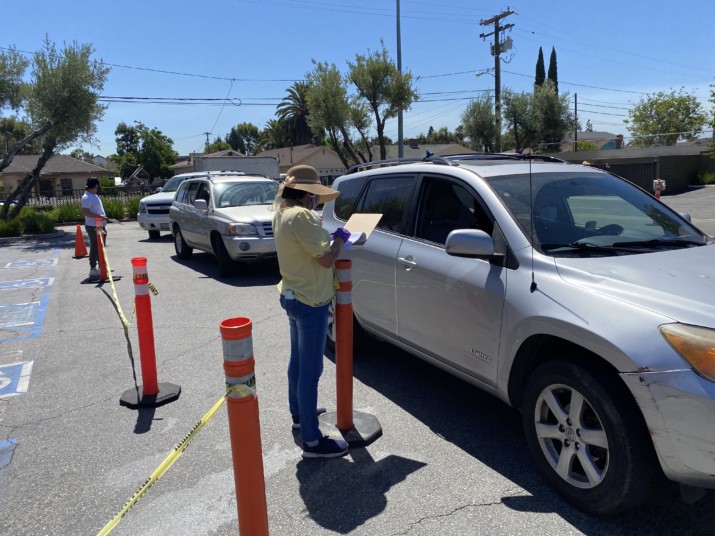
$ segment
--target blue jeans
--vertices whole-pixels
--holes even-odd
[[[300,419],[301,438],[304,443],[319,440],[322,436],[319,427],[317,415],[318,382],[323,371],[324,350],[327,333],[327,328],[329,304],[317,307],[308,306],[296,299],[286,299],[282,294],[279,300],[289,319],[291,348],[288,370],[288,382],[289,408],[292,415],[298,415]]]

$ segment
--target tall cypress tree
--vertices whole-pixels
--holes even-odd
[[[536,68],[535,80],[534,85],[539,86],[543,85],[545,78],[545,67],[543,53],[542,49],[540,46]]]
[[[556,54],[553,46],[550,57],[550,63],[548,71],[548,80],[552,81],[554,85],[557,95],[558,93],[558,80],[557,67],[557,63]]]

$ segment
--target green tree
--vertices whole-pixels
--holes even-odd
[[[305,75],[309,85],[307,97],[310,110],[308,121],[312,131],[323,134],[326,138],[329,146],[337,153],[344,165],[348,167],[361,161],[354,145],[350,131],[353,124],[357,123],[359,128],[366,132],[370,123],[369,118],[369,111],[365,105],[360,105],[357,100],[348,96],[347,83],[334,64],[329,64],[313,60],[314,69]],[[367,142],[365,151],[369,153],[369,142]]]
[[[173,148],[173,141],[156,128],[149,128],[139,121],[134,127],[121,122],[115,130],[115,138],[117,145],[117,153],[109,158],[118,165],[119,174],[125,179],[132,175],[140,165],[152,178],[168,178],[173,174],[169,166],[176,162],[176,153]]]
[[[506,88],[502,94],[504,103],[503,110],[503,117],[505,126],[508,132],[510,132],[516,152],[523,152],[524,149],[531,148],[535,145],[538,138],[538,127],[535,119],[533,107],[533,95],[525,92],[520,93],[516,93]]]
[[[371,54],[363,55],[356,55],[354,63],[348,62],[349,70],[348,79],[356,87],[358,96],[366,101],[375,118],[375,126],[379,143],[381,160],[386,158],[386,146],[384,136],[385,123],[388,119],[396,117],[400,111],[408,110],[413,102],[419,98],[412,86],[412,75],[409,71],[402,73],[398,70],[396,64],[389,58],[388,53],[382,42],[382,49]]]
[[[259,128],[251,123],[243,122],[232,128],[226,136],[225,141],[229,144],[232,149],[240,152],[246,156],[256,154],[259,147]]]
[[[629,112],[629,119],[624,121],[632,137],[631,144],[643,147],[663,145],[667,146],[674,145],[680,140],[692,140],[697,138],[703,128],[708,122],[708,118],[701,104],[694,95],[686,93],[682,87],[677,93],[673,89],[669,92],[659,92],[642,98]]]
[[[546,77],[545,70],[545,66],[543,52],[540,46],[537,60],[535,72],[535,78],[534,87],[543,85]]]
[[[538,133],[536,141],[541,143],[547,152],[559,152],[561,142],[566,132],[575,129],[576,121],[569,107],[569,94],[558,95],[551,81],[547,80],[541,87],[535,87],[532,104],[536,129]]]
[[[261,132],[259,139],[259,143],[264,150],[275,149],[286,147],[288,144],[289,136],[285,122],[278,119],[270,119],[267,123],[265,128]]]
[[[42,136],[42,151],[34,168],[7,197],[0,214],[0,219],[15,218],[25,204],[34,186],[38,183],[41,170],[57,150],[62,150],[75,141],[91,144],[95,142],[96,123],[103,115],[106,107],[98,102],[109,71],[100,61],[92,59],[93,50],[92,45],[73,43],[59,50],[46,38],[42,49],[33,55],[31,80],[23,90],[26,94],[24,110],[38,137]],[[0,164],[0,170],[10,163],[15,153],[13,147]]]
[[[461,115],[461,124],[464,135],[469,147],[478,151],[489,152],[493,152],[496,140],[496,119],[494,113],[492,102],[493,96],[488,92],[482,96],[471,101]]]
[[[308,82],[300,81],[296,81],[291,87],[287,89],[288,96],[284,98],[277,107],[276,116],[286,124],[291,144],[296,145],[304,145],[312,142],[313,134],[307,120],[309,113],[309,109],[307,97],[309,86]]]
[[[0,117],[0,154],[8,154],[11,148],[16,147],[17,151],[15,154],[29,155],[41,153],[41,141],[37,138],[28,142],[20,147],[17,147],[21,140],[29,138],[33,133],[32,127],[29,123],[14,116]]]
[[[557,64],[557,60],[555,50],[553,46],[550,57],[550,60],[547,79],[553,83],[556,92],[558,95],[558,81]]]
[[[70,152],[69,156],[78,160],[88,163],[93,163],[93,154],[79,148],[76,148]]]
[[[231,149],[231,145],[226,141],[219,137],[216,137],[212,143],[205,145],[204,152],[207,153],[212,153]]]

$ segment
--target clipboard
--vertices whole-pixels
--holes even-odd
[[[354,213],[349,219],[345,225],[344,228],[353,233],[361,233],[365,235],[365,238],[355,243],[364,243],[376,227],[382,217],[382,214],[360,213]]]

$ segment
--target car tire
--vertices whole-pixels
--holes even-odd
[[[177,226],[174,232],[174,243],[175,249],[177,256],[181,259],[188,259],[192,257],[193,249],[186,243],[180,230]]]
[[[234,274],[236,269],[236,262],[230,257],[221,237],[215,235],[212,237],[213,249],[218,261],[218,266],[220,277],[228,277]]]
[[[160,239],[161,234],[160,231],[152,230],[150,231],[148,231],[150,241],[151,240],[156,240]]]
[[[336,300],[334,297],[329,307],[328,320],[328,331],[326,339],[326,344],[327,348],[334,352],[336,351],[336,341],[337,339],[335,317],[335,310]],[[353,314],[353,347],[354,351],[360,351],[366,348],[368,338],[367,334],[357,321]]]
[[[631,509],[647,500],[660,469],[649,435],[635,404],[627,390],[618,378],[610,378],[565,361],[551,361],[537,368],[528,381],[522,409],[523,425],[529,450],[534,462],[551,486],[564,498],[586,512],[597,515],[611,515]]]

